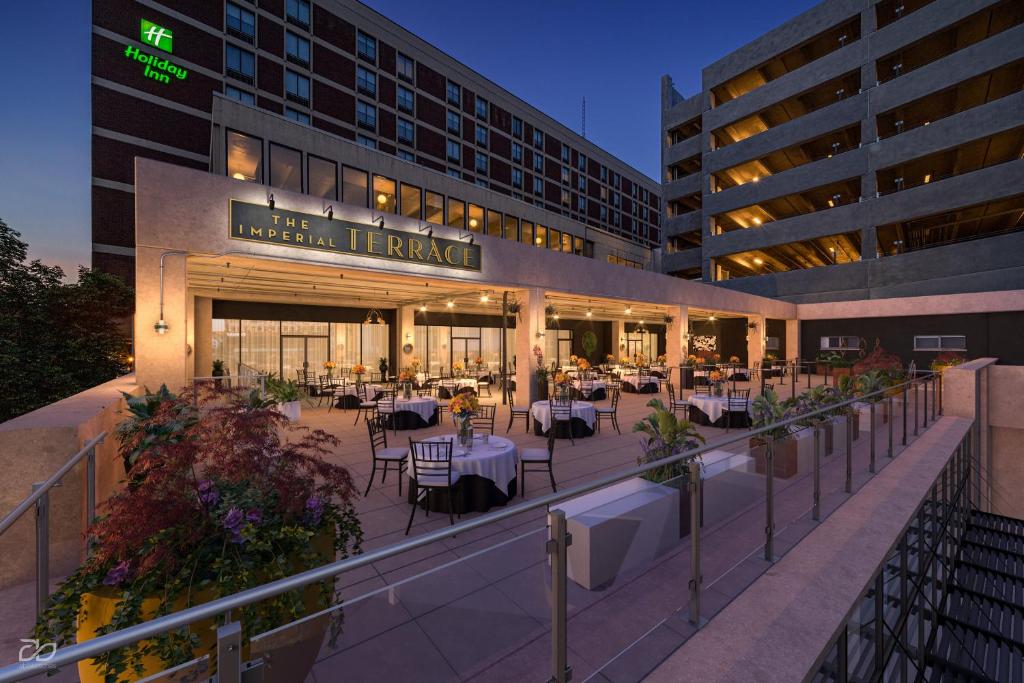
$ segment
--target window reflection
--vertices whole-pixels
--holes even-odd
[[[397,206],[396,185],[396,181],[380,176],[374,175],[373,182],[373,199],[375,208],[384,212],[393,214],[397,213]]]
[[[262,141],[257,138],[232,131],[227,132],[227,174],[234,179],[262,183]]]
[[[403,183],[401,185],[401,202],[400,207],[401,215],[410,218],[419,219],[421,216],[421,188]]]
[[[344,167],[343,172],[343,200],[345,203],[363,207],[368,207],[368,174],[364,171],[348,167]]]
[[[482,232],[484,224],[484,211],[482,207],[471,204],[469,206],[469,229],[474,232]]]
[[[302,192],[301,153],[297,150],[270,143],[270,185],[275,187],[294,192]]]
[[[534,243],[536,247],[545,248],[547,244],[547,228],[538,224],[535,228],[535,232]]]
[[[502,235],[502,213],[488,209],[487,212],[487,234],[492,236],[501,237]]]
[[[448,198],[447,226],[462,229],[465,227],[465,203],[458,199]]]
[[[519,239],[518,218],[508,215],[504,215],[504,238],[515,241]]]
[[[308,176],[309,194],[326,199],[337,200],[337,163],[308,154]]]
[[[444,197],[437,193],[427,191],[425,194],[425,208],[424,219],[428,222],[440,225],[444,225]]]

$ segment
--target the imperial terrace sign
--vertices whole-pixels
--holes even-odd
[[[479,271],[481,267],[481,247],[461,241],[432,237],[385,228],[315,215],[279,209],[271,209],[264,205],[230,200],[230,238],[304,249],[309,249],[457,269]]]

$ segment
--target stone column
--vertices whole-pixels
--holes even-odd
[[[878,251],[877,230],[876,226],[867,226],[860,229],[861,243],[861,260],[874,259],[878,257]]]
[[[161,335],[155,331],[154,325],[160,318],[159,304],[160,296],[160,257],[164,249],[138,246],[136,250],[135,319],[135,355],[137,384],[155,390],[165,383],[172,392],[179,392],[186,384],[188,375],[187,334],[188,305],[186,263],[185,255],[169,254],[164,259],[163,317],[168,326],[166,333]]]
[[[625,321],[621,320],[613,320],[611,323],[611,338],[612,348],[610,352],[615,356],[616,362],[626,353],[625,346]]]
[[[212,346],[212,298],[195,296],[194,301],[193,332],[193,355],[194,359],[193,376],[198,377],[212,376],[212,360],[230,360],[221,358],[214,358]],[[230,368],[232,375],[236,372],[235,368]],[[226,362],[226,369],[231,365]]]
[[[516,403],[520,406],[528,406],[537,400],[538,390],[535,378],[536,360],[533,351],[534,346],[544,347],[543,334],[545,330],[545,293],[543,289],[533,288],[517,291],[516,297],[520,305],[519,317],[516,323],[515,345],[514,352],[516,360]],[[545,358],[545,364],[551,360]]]
[[[764,351],[764,342],[766,321],[764,316],[752,315],[748,315],[747,320],[748,326],[747,331],[747,339],[748,367],[753,367],[756,362],[763,361]],[[756,329],[750,329],[749,325],[752,321],[757,324]]]
[[[675,321],[666,329],[666,364],[669,369],[678,368],[681,361],[685,356],[684,349],[686,332],[688,327],[687,308],[679,306],[670,306],[667,314],[673,317]]]
[[[786,320],[786,340],[785,357],[791,360],[800,358],[801,349],[800,348],[800,328],[798,320]]]
[[[409,365],[414,357],[420,357],[421,361],[425,361],[420,349],[415,348],[415,306],[401,306],[396,310],[396,319],[398,334],[396,349],[397,357],[394,362],[396,372]],[[407,343],[414,346],[409,353],[404,352],[404,347]]]

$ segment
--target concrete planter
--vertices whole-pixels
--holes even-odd
[[[301,401],[292,401],[284,403],[279,403],[275,405],[275,409],[286,417],[289,421],[296,422],[300,419],[301,413]]]
[[[773,449],[773,473],[775,477],[784,478],[789,478],[797,474],[799,461],[798,441],[793,434],[775,442]],[[751,456],[755,461],[756,473],[761,474],[766,474],[766,446],[763,440],[755,437],[750,439],[749,443]]]
[[[674,487],[634,478],[573,499],[557,506],[566,513],[568,530],[574,539],[568,550],[568,577],[584,588],[590,590],[607,585],[626,572],[645,566],[672,548],[680,539],[680,491]]]

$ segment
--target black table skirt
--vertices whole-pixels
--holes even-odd
[[[408,430],[419,429],[438,425],[438,411],[435,409],[434,413],[429,421],[424,420],[419,414],[411,411],[399,411],[393,414],[383,414],[385,424],[387,429]]]
[[[607,399],[607,394],[606,389],[600,388],[593,390],[591,397],[584,397],[580,391],[580,390],[574,388],[571,393],[573,400],[598,401]]]
[[[355,395],[347,394],[345,395],[337,396],[335,399],[335,407],[342,409],[357,409],[361,402],[360,398]]]
[[[588,426],[586,422],[582,419],[577,417],[571,417],[571,429],[573,438],[584,438],[594,435],[594,430]],[[559,424],[556,427],[555,437],[565,439],[570,438],[569,431],[564,424]],[[535,417],[533,421],[534,434],[537,436],[546,436],[546,432],[543,430],[542,425]]]
[[[729,413],[725,413],[717,420],[712,422],[708,415],[695,406],[690,405],[689,408],[689,421],[699,425],[725,428],[728,424],[732,428],[742,428],[749,427],[751,423],[750,415],[746,413],[740,414],[738,411],[732,414],[732,422],[728,423]]]
[[[622,391],[626,393],[649,394],[659,393],[659,384],[656,380],[654,383],[647,384],[639,389],[629,382],[623,381],[621,385]]]
[[[451,501],[447,491],[435,491],[430,493],[425,501],[421,503],[421,507],[426,507],[429,511],[447,514],[451,505],[453,513],[460,514],[471,512],[487,512],[491,507],[504,506],[515,497],[517,489],[517,479],[510,481],[508,493],[504,492],[491,480],[477,475],[462,475],[451,491],[455,501]],[[409,476],[407,500],[411,505],[414,501],[415,480]]]

